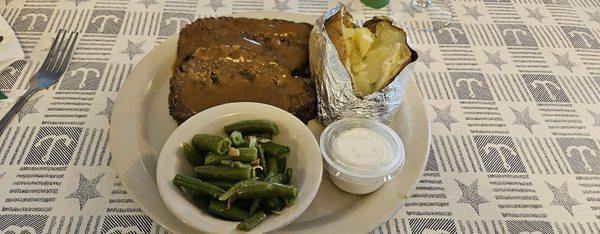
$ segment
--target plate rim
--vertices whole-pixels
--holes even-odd
[[[116,99],[109,127],[109,133],[110,150],[113,159],[112,166],[116,173],[121,177],[125,174],[123,168],[116,163],[119,161],[115,155],[128,154],[125,152],[117,152],[116,148],[124,148],[121,146],[135,145],[141,133],[134,131],[140,129],[139,126],[143,124],[143,120],[136,120],[136,124],[131,124],[130,121],[126,121],[121,116],[131,114],[137,116],[148,105],[143,97],[147,97],[145,91],[153,85],[154,76],[143,78],[146,83],[145,88],[138,88],[139,84],[139,79],[134,82],[130,79],[135,73],[140,73],[146,63],[150,60],[148,56],[169,42],[177,40],[178,33],[169,37],[154,48],[143,57],[136,65],[121,88]],[[419,91],[414,79],[411,79],[407,88],[407,94],[413,89],[412,95],[405,94],[404,102],[409,101],[410,108],[415,110],[419,118],[424,119],[422,128],[425,128],[422,134],[426,134],[426,142],[422,142],[418,145],[426,144],[420,164],[421,168],[416,168],[419,174],[409,187],[409,193],[403,198],[398,201],[399,205],[395,206],[391,213],[382,216],[378,221],[369,225],[368,230],[375,228],[393,216],[403,207],[407,197],[413,192],[418,183],[419,179],[423,174],[428,160],[428,154],[430,150],[431,132],[430,124],[427,117],[427,113],[422,95]],[[274,18],[291,20],[310,17],[316,19],[317,16],[297,13],[266,11],[252,11],[228,15],[235,17]],[[162,214],[158,215],[154,213],[148,212],[148,208],[139,204],[140,197],[135,192],[131,183],[126,180],[122,179],[120,180],[128,194],[145,213],[164,228],[170,231],[177,232],[176,230],[195,230],[188,226],[181,228],[167,227],[161,219]],[[138,166],[142,168],[146,176],[156,185],[154,178],[147,173],[148,169],[141,160],[142,155],[136,146],[135,150],[127,151],[138,156],[133,162],[126,166]],[[137,95],[141,105],[133,107],[126,106],[122,100],[130,97],[135,98]],[[128,137],[131,139],[116,141],[111,139],[119,139],[119,133],[128,133],[135,132],[135,137]],[[164,203],[161,201],[163,207],[168,210]],[[176,220],[182,224],[185,224],[180,220]],[[267,13],[267,17],[262,15]],[[416,104],[413,99],[417,100]],[[124,157],[132,157],[125,155]],[[154,189],[158,192],[158,188]]]

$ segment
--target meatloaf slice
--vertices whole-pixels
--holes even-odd
[[[298,23],[289,21],[274,19],[255,19],[247,18],[219,17],[217,18],[201,18],[183,28],[179,34],[178,49],[177,53],[178,57],[178,63],[184,61],[199,47],[203,47],[207,48],[216,45],[239,45],[246,48],[260,51],[264,53],[269,54],[276,58],[278,62],[284,64],[295,71],[302,71],[307,67],[308,61],[308,43],[312,25],[305,23]]]
[[[181,123],[198,112],[221,104],[240,101],[265,103],[279,107],[295,115],[306,122],[316,114],[316,104],[315,93],[313,85],[306,83],[302,78],[291,75],[291,69],[284,65],[278,64],[277,59],[260,50],[249,49],[238,45],[218,45],[207,48],[200,47],[189,57],[185,63],[178,64],[174,75],[170,80],[169,110],[177,122]]]

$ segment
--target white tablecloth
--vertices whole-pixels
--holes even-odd
[[[433,135],[427,168],[416,190],[401,211],[373,232],[457,233],[600,233],[600,0],[461,0],[451,2],[456,21],[437,33],[410,32],[421,59],[417,62],[415,78],[426,101]],[[107,135],[112,107],[121,86],[136,63],[155,46],[194,18],[256,10],[289,11],[317,15],[334,5],[335,1],[305,0],[93,0],[50,0],[44,1],[0,0],[0,13],[14,29],[25,51],[25,59],[0,72],[0,90],[10,93],[25,91],[27,81],[40,65],[57,30],[61,28],[82,32],[71,66],[59,83],[30,100],[0,139],[0,231],[14,230],[18,233],[104,233],[114,230],[148,233],[162,233],[166,230],[144,214],[127,194],[111,166]],[[350,6],[356,19],[380,14],[401,15],[408,0],[394,1],[385,9],[371,10],[355,0]]]

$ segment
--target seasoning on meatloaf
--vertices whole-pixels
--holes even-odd
[[[271,104],[292,113],[305,122],[316,116],[316,96],[315,87],[308,71],[308,40],[313,25],[274,19],[258,19],[223,17],[199,19],[183,28],[179,36],[176,66],[175,72],[170,81],[169,108],[170,113],[177,122],[181,123],[198,112],[217,105],[232,102],[247,101]]]
[[[249,49],[238,45],[218,45],[207,48],[199,47],[186,62],[178,65],[175,73],[170,81],[170,88],[169,103],[171,115],[180,123],[198,112],[214,106],[226,103],[244,101],[265,103],[279,107],[297,116],[305,122],[314,117],[316,105],[314,85],[306,83],[303,78],[291,76],[291,69],[284,65],[279,64],[278,60],[260,50]]]
[[[224,17],[206,18],[199,19],[183,28],[180,33],[178,44],[178,61],[183,61],[199,47],[203,47],[207,48],[216,45],[239,45],[246,48],[262,51],[273,56],[281,63],[296,71],[303,71],[308,64],[308,46],[309,36],[312,29],[312,25],[305,23],[298,23],[289,21],[274,19],[259,19]]]

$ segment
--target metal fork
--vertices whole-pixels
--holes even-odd
[[[47,55],[43,63],[39,69],[29,82],[29,88],[25,94],[19,98],[15,104],[0,121],[0,136],[12,120],[12,119],[24,105],[30,97],[38,91],[47,88],[52,85],[55,84],[65,71],[71,59],[74,48],[77,40],[78,34],[77,32],[68,32],[65,30],[61,29],[57,34]]]

